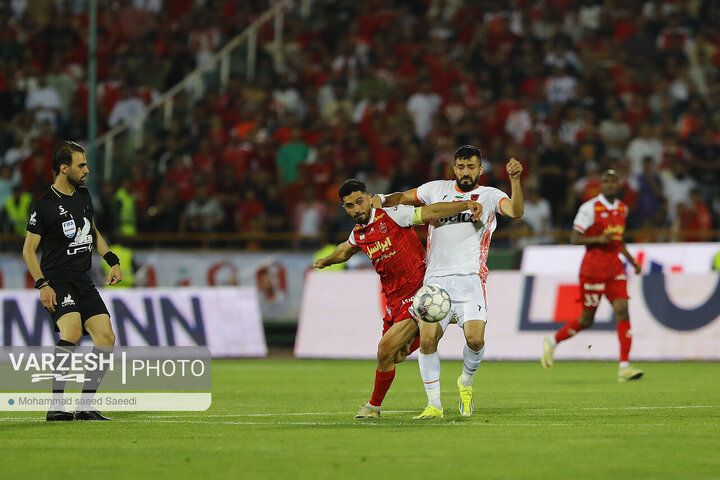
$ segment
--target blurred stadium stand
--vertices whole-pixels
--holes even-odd
[[[484,154],[484,184],[508,190],[504,164],[510,156],[524,162],[527,194],[525,219],[501,224],[494,244],[511,250],[538,243],[566,243],[577,206],[599,192],[598,172],[613,167],[622,175],[623,198],[632,208],[627,241],[704,241],[720,239],[720,3],[696,0],[603,2],[590,0],[502,1],[423,0],[381,1],[122,0],[98,3],[98,160],[95,165],[97,225],[138,247],[166,246],[263,250],[318,247],[325,239],[342,240],[353,225],[338,205],[336,187],[347,177],[361,177],[373,192],[401,191],[435,178],[450,178],[453,149],[468,142],[480,146]],[[34,199],[52,182],[49,151],[59,138],[87,142],[87,13],[84,1],[5,1],[0,1],[0,161],[1,249],[17,251],[28,195]]]

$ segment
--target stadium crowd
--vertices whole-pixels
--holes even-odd
[[[274,49],[272,27],[261,30],[256,73],[252,82],[233,74],[226,91],[209,90],[196,102],[181,94],[175,101],[171,127],[145,131],[141,148],[116,160],[118,178],[98,187],[98,229],[116,225],[124,236],[147,232],[253,232],[259,235],[294,232],[307,238],[301,246],[314,247],[322,236],[351,229],[337,199],[337,186],[349,176],[364,180],[372,192],[401,191],[435,178],[452,178],[453,151],[461,144],[474,144],[483,150],[484,183],[509,191],[504,165],[511,156],[521,161],[527,194],[524,217],[506,225],[515,245],[554,242],[553,229],[569,231],[577,205],[599,193],[599,173],[611,167],[620,173],[623,199],[630,207],[629,229],[636,231],[633,241],[699,241],[720,224],[720,2],[696,0],[641,1],[491,0],[480,2],[456,0],[315,0],[309,18],[300,18],[298,5],[285,16],[282,53]],[[29,203],[53,181],[48,152],[58,138],[86,142],[87,93],[87,14],[83,0],[7,1],[0,1],[0,197],[5,231],[23,233]],[[121,0],[98,3],[98,121],[102,131],[120,125],[206,60],[272,2],[216,0]],[[253,246],[277,247],[285,244],[272,241]]]

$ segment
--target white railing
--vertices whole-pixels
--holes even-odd
[[[163,123],[166,128],[171,124],[175,96],[183,92],[190,92],[193,101],[198,100],[204,93],[205,86],[203,78],[204,74],[219,68],[220,91],[226,90],[230,77],[230,56],[238,48],[244,45],[247,49],[245,74],[248,81],[254,79],[258,30],[272,19],[274,28],[273,47],[274,68],[282,73],[284,66],[282,43],[282,34],[285,11],[295,3],[293,0],[279,0],[276,4],[259,17],[242,32],[232,39],[210,59],[190,73],[182,80],[160,96],[140,113],[123,123],[113,128],[95,140],[95,151],[99,152],[101,147],[104,147],[104,179],[111,181],[115,139],[119,134],[129,133],[134,148],[138,148],[142,145],[145,123],[149,115],[157,109],[163,108]],[[308,18],[311,0],[300,0],[300,13],[303,18]]]

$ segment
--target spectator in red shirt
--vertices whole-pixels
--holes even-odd
[[[695,188],[690,191],[690,199],[689,204],[681,204],[677,207],[680,218],[680,240],[688,242],[698,242],[710,240],[712,225],[712,216],[710,210],[703,200],[699,189]]]

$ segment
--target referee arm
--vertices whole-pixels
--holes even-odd
[[[36,251],[39,245],[41,239],[40,235],[28,231],[26,234],[22,255],[30,274],[36,282],[44,277],[39,263],[37,258]],[[49,282],[45,281],[42,285],[39,286],[41,303],[50,313],[54,312],[57,301],[55,292]]]
[[[104,257],[110,250],[105,240],[96,227],[94,220],[92,225],[95,238],[97,252]],[[115,285],[122,281],[122,275],[120,265],[116,264],[111,266],[110,271],[106,279],[106,285]]]

